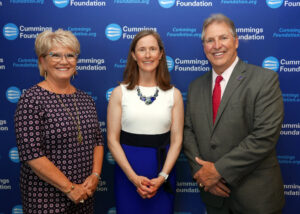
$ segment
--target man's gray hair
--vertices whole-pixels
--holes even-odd
[[[204,41],[205,31],[209,25],[216,22],[218,23],[222,23],[222,22],[227,24],[230,28],[232,35],[232,36],[236,38],[237,36],[236,29],[233,21],[226,16],[222,14],[213,14],[205,20],[202,27],[202,33],[201,38],[202,42]]]

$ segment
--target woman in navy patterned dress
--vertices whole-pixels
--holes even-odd
[[[170,84],[170,75],[167,67],[165,51],[161,40],[158,34],[154,31],[145,30],[138,33],[133,40],[131,44],[124,75],[124,79],[120,86],[116,87],[111,94],[108,107],[107,124],[108,130],[107,134],[108,138],[108,146],[117,164],[115,168],[115,187],[116,209],[118,214],[173,214],[174,200],[176,184],[175,179],[175,174],[173,168],[181,149],[183,129],[183,103],[180,91]]]
[[[75,88],[70,82],[71,77],[76,74],[77,57],[80,52],[80,46],[76,37],[71,32],[60,29],[54,32],[46,31],[37,36],[35,43],[35,48],[38,58],[38,63],[41,76],[45,76],[45,80],[25,91],[20,98],[15,115],[15,127],[19,156],[21,161],[20,180],[20,185],[22,197],[23,213],[29,213],[92,214],[94,201],[93,194],[96,190],[101,173],[103,156],[103,140],[100,130],[95,104],[91,97],[82,91]]]

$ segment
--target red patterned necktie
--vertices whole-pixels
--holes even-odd
[[[222,81],[223,77],[221,76],[217,76],[216,78],[215,85],[213,91],[212,99],[213,109],[213,124],[215,121],[216,117],[219,105],[220,105],[221,97],[221,89],[220,82]]]

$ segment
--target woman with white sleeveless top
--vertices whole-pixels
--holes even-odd
[[[114,158],[117,163],[115,169],[115,187],[116,208],[118,214],[128,213],[135,214],[164,214],[173,213],[175,191],[176,183],[174,166],[180,152],[182,144],[184,110],[182,97],[180,91],[170,84],[170,75],[167,66],[165,50],[159,35],[155,31],[149,30],[138,32],[131,44],[124,74],[123,82],[119,86],[115,88],[111,95],[108,107],[107,122],[107,128],[108,146]]]

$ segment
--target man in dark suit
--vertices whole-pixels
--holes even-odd
[[[277,74],[273,71],[245,63],[237,57],[238,40],[234,24],[229,18],[221,14],[215,14],[204,21],[202,32],[202,40],[205,54],[213,69],[192,82],[189,87],[188,98],[186,110],[183,147],[190,164],[193,176],[200,188],[200,193],[203,201],[206,205],[208,214],[230,214],[273,214],[281,213],[284,203],[283,183],[275,149],[278,140],[283,119],[283,102]]]

